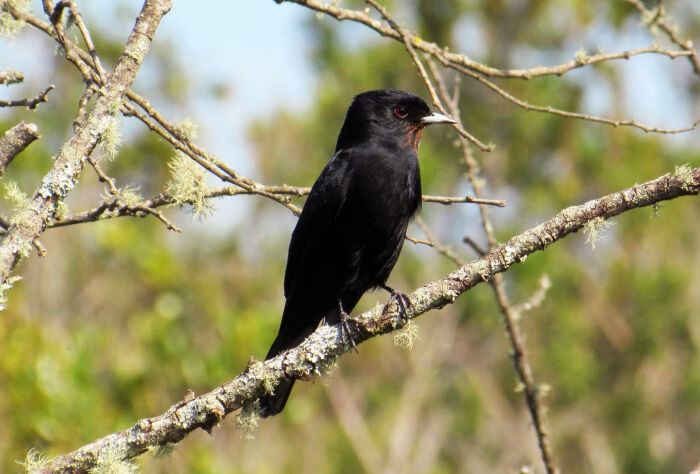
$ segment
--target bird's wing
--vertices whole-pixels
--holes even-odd
[[[331,290],[337,290],[332,283],[333,276],[345,273],[339,266],[353,265],[350,260],[357,259],[357,249],[352,249],[352,229],[343,229],[342,212],[348,196],[353,178],[353,172],[350,164],[351,152],[341,150],[333,156],[316,181],[306,202],[291,239],[284,282],[285,296],[290,297],[295,288],[311,293],[317,290],[316,286],[321,285]],[[343,262],[336,261],[341,255]]]

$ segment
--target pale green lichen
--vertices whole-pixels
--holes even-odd
[[[132,474],[137,472],[137,466],[133,463],[125,459],[127,456],[127,452],[121,447],[113,447],[113,449],[108,449],[104,451],[100,452],[96,465],[87,471],[91,474]]]
[[[133,474],[137,472],[137,467],[134,463],[121,459],[116,459],[109,462],[101,462],[87,471],[91,474]]]
[[[175,128],[183,135],[190,140],[196,139],[198,135],[198,126],[189,118],[185,118],[182,122],[176,123]]]
[[[602,232],[600,231],[615,224],[607,221],[600,217],[596,217],[584,225],[584,232],[587,236],[586,243],[591,245],[592,250],[595,250],[596,243],[600,238]]]
[[[316,371],[320,376],[325,377],[331,377],[335,371],[337,367],[337,357],[333,356],[327,356],[316,363]]]
[[[48,465],[49,459],[45,454],[36,448],[32,448],[27,454],[24,461],[16,461],[19,465],[23,466],[25,472],[30,473],[37,472]]]
[[[258,403],[257,402],[250,403],[244,406],[236,417],[235,422],[236,428],[241,431],[241,437],[245,439],[254,439],[254,433],[258,428],[259,424]]]
[[[263,377],[262,384],[264,392],[269,395],[274,395],[275,391],[276,382],[276,378],[273,373],[268,373],[266,372]]]
[[[18,207],[24,207],[28,202],[27,196],[24,192],[20,190],[16,182],[12,180],[8,180],[5,184],[5,195],[6,199],[14,205]]]
[[[575,59],[578,64],[585,64],[588,58],[588,55],[586,49],[582,47],[577,51],[575,53]]]
[[[19,187],[16,182],[12,180],[8,180],[5,184],[5,199],[13,205],[14,209],[13,215],[9,222],[14,225],[20,221],[24,210],[26,209],[29,203],[29,200],[27,196]]]
[[[405,350],[411,351],[419,335],[419,327],[413,320],[409,320],[403,328],[395,334],[393,339],[395,345]]]
[[[690,191],[690,187],[694,185],[693,170],[688,163],[675,167],[674,174],[680,178],[682,182],[682,189],[686,191]]]
[[[205,217],[211,213],[213,209],[209,202],[207,195],[210,187],[206,184],[207,174],[207,170],[195,162],[182,152],[178,151],[168,166],[170,169],[171,177],[166,186],[166,192],[172,199],[172,205],[182,206],[185,204],[189,204],[195,217]]]
[[[25,25],[25,22],[17,20],[8,12],[4,10],[0,10],[0,37],[4,36],[13,39],[15,34],[19,31],[19,29]],[[24,13],[29,13],[30,9],[30,0],[6,0],[6,2],[0,2],[1,3],[5,3],[10,7]]]
[[[138,187],[134,187],[130,185],[123,188],[118,189],[117,198],[123,202],[126,206],[130,207],[134,207],[140,204],[144,200],[142,196],[138,193]]]
[[[101,145],[107,156],[110,161],[114,159],[118,154],[118,150],[124,140],[119,130],[119,121],[116,117],[112,117],[101,138]]]

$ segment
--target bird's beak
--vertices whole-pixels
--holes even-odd
[[[421,119],[422,124],[427,125],[440,123],[444,123],[453,124],[457,123],[455,120],[447,116],[443,115],[439,113],[433,113],[430,115],[426,116]]]

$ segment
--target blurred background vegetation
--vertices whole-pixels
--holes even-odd
[[[25,278],[12,289],[8,308],[0,316],[0,471],[14,472],[31,447],[57,456],[168,408],[190,389],[202,393],[240,373],[251,355],[261,358],[275,335],[283,305],[282,282],[288,241],[295,219],[288,210],[268,200],[242,196],[214,202],[218,209],[209,219],[192,220],[186,209],[166,212],[185,232],[174,235],[155,219],[122,218],[51,230],[40,238],[49,255],[25,261],[17,271]],[[521,322],[536,379],[550,387],[544,401],[556,459],[566,473],[688,473],[700,460],[700,208],[695,197],[622,214],[593,250],[582,235],[573,236],[530,258],[504,275],[513,302],[527,300],[545,273],[553,283],[542,306],[525,314]],[[253,440],[243,439],[229,417],[210,436],[199,430],[165,456],[144,455],[137,462],[145,472],[192,473],[257,472],[515,472],[523,466],[542,472],[535,436],[513,371],[499,311],[489,288],[482,284],[448,307],[419,318],[420,337],[411,353],[395,347],[390,336],[373,340],[342,359],[333,378],[298,384],[283,415],[263,421]],[[493,154],[479,154],[487,197],[508,199],[507,208],[490,210],[498,237],[503,241],[567,207],[659,176],[682,164],[700,165],[700,133],[668,137],[518,110],[473,81],[461,82],[463,121],[470,132],[497,145]],[[262,117],[252,115],[246,131],[255,159],[242,165],[251,177],[268,184],[311,185],[332,152],[343,115],[354,93],[391,86],[429,96],[402,46],[366,30],[305,11],[303,30],[312,46],[313,84],[304,107],[279,107]],[[642,26],[637,11],[623,2],[475,0],[416,0],[386,4],[404,26],[418,31],[421,36],[499,68],[551,65],[570,59],[577,50],[613,52],[659,41]],[[647,56],[596,65],[555,77],[498,83],[527,102],[639,121],[658,127],[683,127],[699,117],[700,83],[686,60]],[[60,146],[69,136],[82,85],[75,71],[40,33],[26,29],[0,47],[39,55],[57,89],[36,111],[0,110],[0,131],[22,119],[38,123],[42,138],[15,159],[4,178],[32,193]],[[204,88],[165,32],[160,31],[135,88],[173,120],[205,121],[206,110],[194,108],[191,97],[236,101],[246,90],[227,98],[226,76]],[[172,149],[132,120],[122,119],[124,142],[117,159],[102,164],[121,186],[132,184],[147,198],[164,189]],[[470,194],[453,132],[436,128],[425,133],[420,151],[424,193],[445,195]],[[484,244],[476,206],[425,204],[421,215],[437,235],[466,259],[476,256],[460,241],[467,235]],[[407,291],[448,273],[455,265],[428,248],[407,243],[389,284]],[[700,42],[700,4],[682,0],[664,3],[684,36]],[[66,203],[75,212],[94,206],[103,190],[90,168]],[[124,44],[104,22],[95,27],[86,16],[104,63],[113,65]],[[117,3],[105,7],[119,23],[133,22],[137,9]],[[21,85],[2,89],[3,96],[34,96],[35,89]],[[262,36],[266,19],[249,17],[243,4],[231,22],[259,22]],[[357,311],[385,301],[385,293],[367,294]],[[204,35],[208,25],[204,16],[181,35]],[[235,161],[236,148],[209,149],[226,161]],[[271,10],[274,15],[287,15],[299,6],[281,5]],[[236,64],[255,76],[259,63]],[[420,229],[412,225],[408,235],[423,239]],[[5,201],[0,209],[7,217],[13,206]],[[362,2],[344,2],[342,6],[365,8]],[[215,15],[217,2],[201,7]]]

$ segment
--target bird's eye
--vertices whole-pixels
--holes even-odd
[[[397,117],[401,119],[405,118],[407,116],[408,112],[405,106],[398,106],[394,108],[394,112]]]

